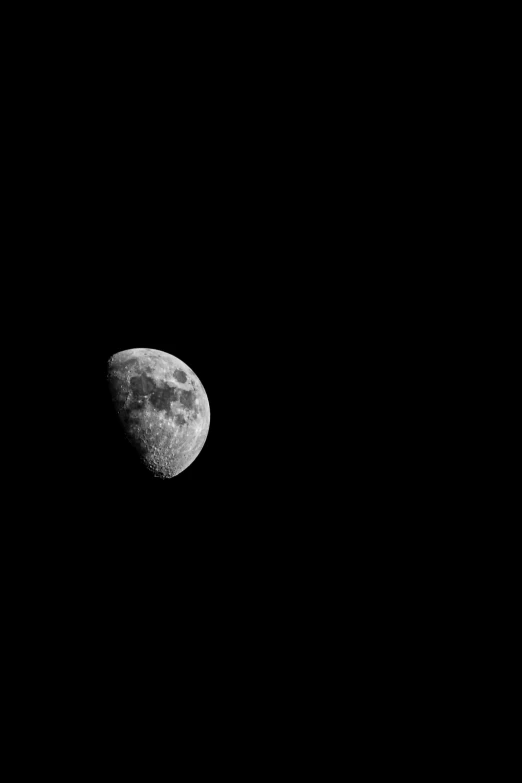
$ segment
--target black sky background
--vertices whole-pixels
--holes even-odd
[[[320,692],[336,689],[326,682],[339,641],[347,620],[335,605],[345,589],[346,569],[354,571],[360,554],[339,545],[346,526],[351,441],[342,429],[353,427],[340,377],[350,369],[350,287],[343,283],[348,268],[336,231],[360,223],[356,212],[365,198],[342,171],[347,144],[341,119],[347,102],[336,84],[336,47],[328,44],[326,57],[291,24],[284,30],[279,20],[271,26],[280,42],[253,51],[250,33],[237,38],[242,50],[237,53],[209,28],[215,50],[152,41],[155,57],[145,54],[141,42],[102,22],[106,46],[89,45],[72,65],[77,38],[67,35],[70,51],[64,54],[43,41],[47,70],[23,56],[19,68],[23,89],[14,84],[10,158],[16,167],[9,202],[21,284],[4,295],[18,304],[12,328],[26,330],[43,363],[23,357],[35,386],[30,455],[37,480],[25,483],[11,526],[13,542],[6,546],[12,610],[22,630],[20,652],[31,650],[23,681],[43,693],[44,723],[62,682],[66,717],[85,703],[111,743],[123,713],[138,726],[159,715],[165,737],[204,736],[203,721],[215,737],[224,726],[232,745],[243,746],[242,732],[250,733],[249,712],[269,713],[268,732],[280,715],[282,743],[287,741],[290,711],[306,713],[315,698],[309,672],[320,671]],[[196,372],[208,394],[212,419],[207,440],[195,461],[174,479],[158,480],[144,468],[123,437],[107,386],[107,362],[114,353],[136,347],[159,349],[179,357]],[[354,204],[346,205],[347,188],[355,189]],[[309,56],[293,55],[290,40]],[[126,41],[131,54],[120,54],[119,41]],[[236,716],[226,729],[226,713]]]
[[[265,756],[265,738],[279,718],[281,745],[295,722],[289,711],[320,721],[338,712],[339,681],[350,668],[365,687],[369,679],[351,663],[345,635],[366,659],[376,615],[366,607],[373,590],[387,595],[374,574],[395,566],[394,545],[407,554],[409,543],[401,502],[393,503],[399,438],[394,431],[383,438],[380,417],[402,426],[394,405],[393,324],[397,309],[393,280],[395,265],[389,249],[403,258],[403,241],[422,261],[426,237],[408,229],[417,220],[409,207],[395,212],[403,155],[395,153],[394,117],[374,115],[375,89],[364,77],[377,59],[363,40],[361,52],[345,40],[345,25],[338,25],[340,40],[317,34],[315,12],[310,33],[300,34],[303,11],[284,24],[278,19],[234,35],[232,47],[207,19],[208,47],[197,22],[190,28],[166,25],[160,42],[155,21],[148,54],[143,35],[126,36],[120,17],[112,27],[102,18],[82,49],[79,24],[57,47],[35,19],[32,39],[25,18],[9,64],[6,159],[14,168],[4,220],[15,248],[6,265],[15,279],[4,287],[5,310],[13,310],[4,339],[26,335],[17,361],[30,394],[23,421],[15,503],[8,511],[4,546],[9,609],[14,616],[13,658],[27,663],[20,679],[32,698],[45,725],[61,684],[65,719],[79,709],[94,716],[86,738],[107,718],[106,738],[111,744],[120,710],[140,725],[159,713],[167,747],[186,730],[206,753],[200,726],[207,719],[211,734],[224,725],[234,755],[252,726],[244,715],[267,715],[253,759]],[[107,362],[113,353],[135,347],[157,348],[179,357],[195,371],[207,391],[212,416],[207,441],[195,461],[175,479],[159,480],[146,471],[125,441],[107,391]],[[381,369],[379,350],[389,337],[391,364]],[[410,504],[416,505],[410,472],[402,474]],[[314,706],[325,694],[335,694],[334,707]],[[391,641],[384,636],[373,646],[380,653]],[[368,632],[357,630],[358,617],[367,617]],[[233,712],[229,730],[222,716]]]
[[[308,154],[307,132],[316,133],[306,111],[313,79],[302,93],[278,77],[273,88],[262,62],[256,75],[235,64],[222,80],[211,69],[167,85],[127,77],[122,87],[100,67],[99,81],[74,74],[63,92],[42,91],[31,74],[35,100],[27,102],[34,114],[16,130],[20,162],[10,201],[18,222],[18,257],[34,259],[20,294],[18,317],[45,355],[42,376],[50,382],[36,402],[44,425],[37,432],[38,484],[23,497],[23,523],[13,526],[16,590],[45,633],[79,647],[69,659],[89,661],[84,686],[95,693],[111,680],[125,705],[135,696],[128,684],[133,665],[168,690],[173,669],[187,686],[185,672],[195,672],[197,690],[216,694],[216,703],[227,701],[227,680],[240,681],[245,667],[256,666],[255,687],[270,688],[270,659],[294,671],[293,657],[301,630],[319,608],[316,597],[323,567],[319,544],[324,529],[326,496],[317,499],[316,475],[328,458],[328,446],[301,413],[314,407],[312,387],[303,380],[303,367],[324,353],[325,286],[337,286],[324,261],[335,256],[329,225],[340,205],[326,208],[326,192],[320,181],[328,167],[329,145],[320,145],[321,161]],[[176,478],[161,481],[148,472],[125,441],[107,389],[107,362],[114,353],[136,347],[159,349],[179,357],[197,373],[208,395],[212,417],[207,441],[195,461]],[[257,654],[267,662],[257,669]]]

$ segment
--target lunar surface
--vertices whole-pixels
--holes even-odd
[[[112,398],[127,438],[136,449],[144,464],[158,477],[169,478],[177,475],[192,463],[201,450],[207,437],[210,420],[210,411],[207,395],[201,383],[195,374],[185,363],[173,356],[161,351],[141,348],[122,351],[112,356],[109,361],[108,377]]]

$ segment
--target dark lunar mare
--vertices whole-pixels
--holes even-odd
[[[162,388],[158,387],[153,393],[150,398],[151,404],[159,411],[164,410],[168,417],[172,417],[173,415],[170,407],[172,402],[176,402],[178,398],[178,390],[173,387],[165,386]]]
[[[117,396],[121,390],[122,386],[121,380],[116,376],[112,375],[114,376],[110,376],[109,380],[111,392],[112,394]]]
[[[179,397],[179,389],[166,385],[161,382],[157,383],[151,378],[143,373],[130,379],[130,385],[132,392],[132,399],[130,405],[130,409],[141,409],[145,404],[147,399],[156,410],[165,412],[166,416],[172,418],[171,403],[176,402]]]
[[[180,396],[180,400],[181,404],[189,410],[193,408],[195,397],[194,391],[183,390]]]
[[[156,387],[156,385],[154,381],[144,373],[139,376],[135,376],[130,379],[130,386],[134,396],[139,397],[145,396],[153,392]]]

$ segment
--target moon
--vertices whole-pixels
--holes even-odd
[[[108,380],[113,402],[127,438],[135,448],[146,467],[157,477],[170,478],[179,474],[191,464],[200,452],[207,438],[210,421],[210,410],[208,398],[201,382],[189,366],[173,355],[154,349],[137,348],[121,351],[110,357],[108,364]]]

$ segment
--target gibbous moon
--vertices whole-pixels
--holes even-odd
[[[113,401],[128,440],[132,443],[146,466],[158,477],[170,478],[179,474],[194,461],[204,445],[208,432],[210,420],[210,410],[207,395],[196,374],[181,360],[162,351],[138,348],[122,351],[112,356],[108,364],[108,379]]]

